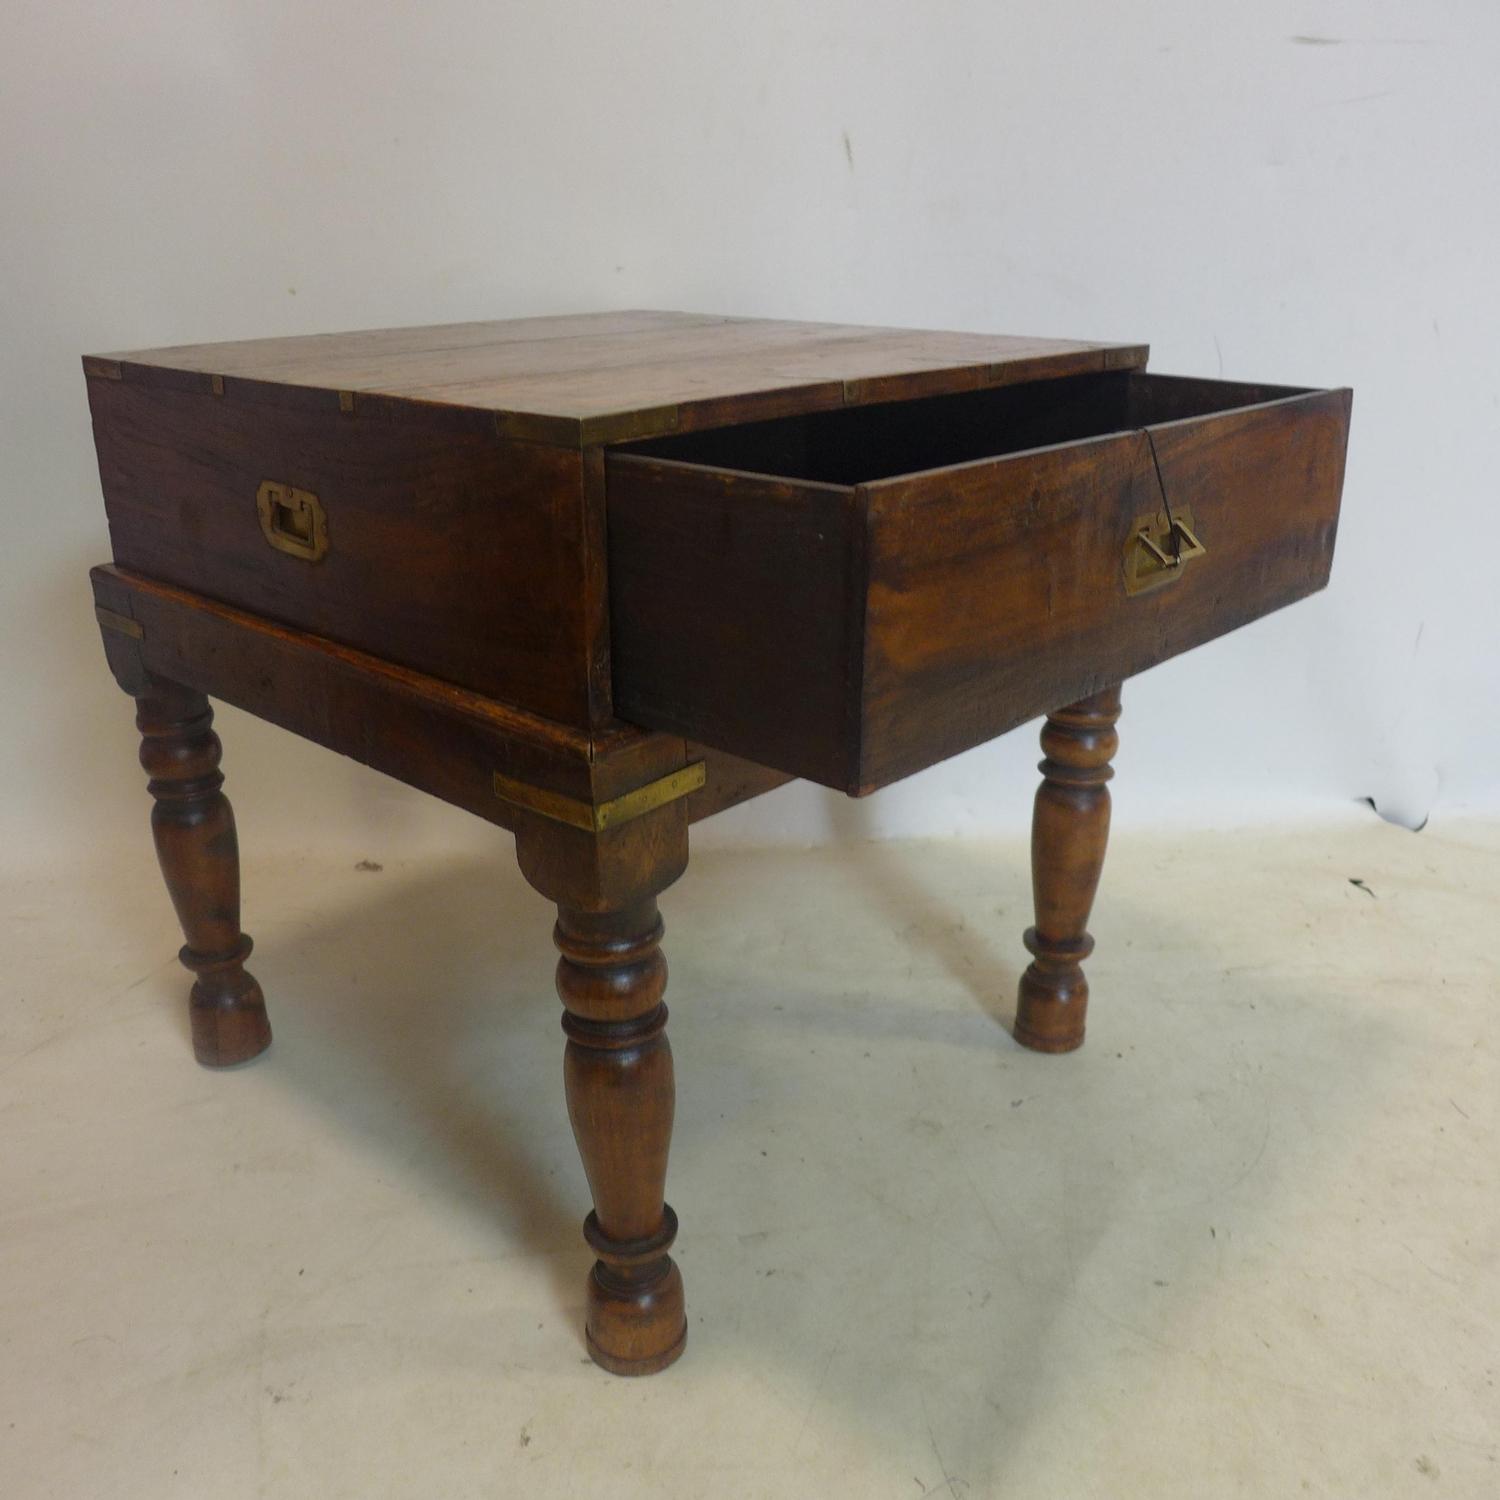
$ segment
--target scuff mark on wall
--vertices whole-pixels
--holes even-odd
[[[1376,46],[1401,46],[1406,47],[1439,45],[1436,38],[1349,38],[1299,34],[1290,36],[1288,40],[1294,45],[1313,46],[1369,45]]]

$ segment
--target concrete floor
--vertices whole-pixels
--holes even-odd
[[[249,1496],[917,1497],[1500,1496],[1500,965],[1500,826],[1459,823],[1414,835],[1373,820],[1270,834],[1116,835],[1098,915],[1089,1046],[1061,1060],[1021,1052],[1007,1035],[1028,898],[1021,841],[708,854],[664,900],[680,1099],[671,1178],[692,1329],[686,1358],[653,1380],[620,1382],[587,1363],[579,1336],[586,1192],[563,1112],[548,910],[520,881],[503,837],[491,857],[411,860],[370,848],[377,872],[339,855],[247,859],[247,916],[278,1042],[257,1065],[216,1076],[190,1062],[174,932],[144,844],[88,872],[8,881],[0,1105],[0,1491],[8,1500]]]

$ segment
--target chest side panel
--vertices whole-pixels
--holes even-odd
[[[101,480],[117,564],[560,721],[590,724],[608,714],[608,695],[599,664],[603,651],[602,581],[593,562],[583,454],[501,439],[491,430],[341,410],[336,405],[278,404],[94,378],[88,381]],[[295,545],[306,514],[272,513],[270,525],[293,531],[291,550],[267,537],[263,487],[270,483],[273,497],[291,491],[315,497],[326,548],[314,562]]]

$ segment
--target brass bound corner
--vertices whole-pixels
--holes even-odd
[[[496,772],[493,776],[494,791],[499,798],[530,811],[588,832],[598,833],[631,821],[703,787],[706,781],[706,765],[701,760],[603,803],[595,804],[518,781]]]

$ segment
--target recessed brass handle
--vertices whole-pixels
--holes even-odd
[[[270,545],[290,555],[312,562],[320,560],[328,550],[326,513],[317,495],[269,480],[261,484],[257,492],[257,508],[262,532]]]
[[[1197,536],[1191,509],[1177,506],[1170,515],[1163,509],[1149,515],[1137,517],[1125,545],[1124,556],[1125,587],[1128,595],[1144,593],[1173,582],[1179,577],[1185,564],[1206,554],[1207,549]]]

